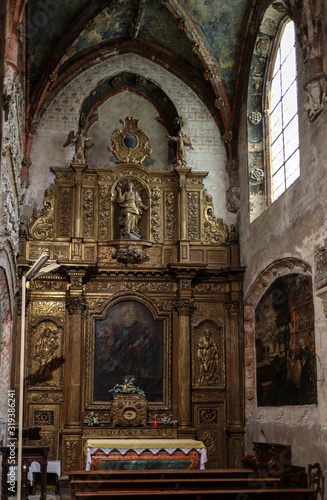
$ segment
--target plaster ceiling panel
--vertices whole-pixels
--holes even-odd
[[[70,30],[72,25],[74,25],[77,18],[88,8],[90,4],[89,0],[53,0],[49,3],[42,0],[30,0],[28,4],[29,8],[28,16],[29,20],[28,25],[28,54],[30,70],[29,75],[31,87],[36,83],[41,73],[51,57],[54,51],[63,38]]]
[[[225,87],[231,98],[234,89],[238,59],[244,39],[244,33],[247,19],[252,2],[251,0],[180,0],[178,3],[183,11],[189,15],[193,22],[204,35],[210,47],[210,50],[218,65],[220,75],[224,81]]]
[[[91,30],[85,32],[75,45],[76,53],[84,49],[113,38],[128,36],[130,32],[135,14],[135,2],[132,0],[124,0],[126,1],[117,8],[113,10],[108,8],[95,19],[95,27]]]
[[[203,72],[203,67],[199,59],[192,50],[192,44],[183,31],[177,28],[177,21],[165,6],[159,4],[148,0],[144,5],[138,36],[141,38],[150,40],[160,46],[168,49],[182,59],[198,69],[199,71]]]

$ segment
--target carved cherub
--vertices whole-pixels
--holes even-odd
[[[176,161],[177,166],[186,166],[187,164],[185,156],[185,146],[190,147],[193,151],[194,149],[191,142],[190,136],[187,134],[183,134],[182,130],[181,129],[178,133],[178,137],[173,137],[168,135],[167,137],[177,143],[177,151],[176,155],[177,163]]]
[[[73,162],[76,163],[85,163],[85,154],[84,156],[85,148],[85,142],[91,140],[91,138],[86,137],[84,134],[84,130],[83,128],[79,128],[78,132],[75,134],[73,130],[70,131],[66,140],[66,141],[63,146],[65,147],[73,143],[75,143],[75,153],[73,158]]]

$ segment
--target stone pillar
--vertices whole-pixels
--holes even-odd
[[[81,401],[81,373],[82,359],[83,321],[83,313],[86,306],[85,302],[85,298],[79,295],[70,295],[67,299],[67,303],[70,319],[68,339],[68,346],[66,352],[66,363],[65,367],[66,379],[66,428],[80,428]]]
[[[194,299],[188,298],[181,298],[176,301],[175,308],[178,314],[178,428],[179,432],[190,434],[194,433],[194,429],[192,429],[191,386],[191,345],[190,320],[194,307]]]
[[[240,326],[241,310],[240,302],[236,301],[226,305],[227,313],[226,357],[227,393],[227,427],[226,429],[228,441],[227,460],[227,467],[234,468],[242,468],[243,448],[244,417],[243,402],[243,343]]]

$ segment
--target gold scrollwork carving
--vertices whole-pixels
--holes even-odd
[[[187,298],[183,299],[179,299],[175,302],[174,306],[179,316],[191,316],[195,308],[194,301],[194,299],[190,299]]]
[[[113,133],[111,137],[112,146],[107,149],[114,154],[117,162],[126,163],[136,163],[141,164],[147,156],[151,154],[152,150],[148,147],[149,141],[149,137],[145,132],[139,129],[140,120],[132,117],[126,117],[125,120],[119,120],[123,125],[123,130],[116,129]]]
[[[92,236],[93,228],[93,213],[94,197],[94,193],[92,189],[85,189],[83,193],[83,232],[85,237],[89,237]]]
[[[42,427],[45,426],[50,426],[54,425],[54,411],[52,410],[35,410],[34,413],[34,420],[33,425]]]
[[[55,301],[33,301],[32,303],[31,316],[33,320],[39,317],[45,316],[48,317],[55,317],[58,322],[63,322],[65,313],[64,304],[63,302]]]
[[[53,238],[54,209],[54,189],[53,184],[50,188],[45,191],[45,194],[43,204],[44,205],[42,209],[34,212],[28,224],[29,233],[32,238],[36,240],[45,240]]]
[[[32,392],[28,391],[26,395],[26,400],[31,403],[56,403],[61,402],[64,400],[64,396],[62,392],[41,392],[43,391]]]
[[[150,292],[156,293],[169,292],[173,292],[173,283],[169,281],[164,282],[146,281],[142,282],[130,281],[127,282],[123,281],[113,281],[109,282],[91,282],[87,283],[86,288],[88,292],[116,292],[127,290],[127,291]]]
[[[100,241],[109,240],[108,228],[108,224],[110,212],[110,189],[108,185],[104,185],[99,191],[99,237]]]
[[[228,239],[228,228],[221,218],[216,218],[213,214],[212,197],[205,193],[205,198],[207,205],[205,209],[204,234],[204,241],[207,243],[220,245],[226,243]]]
[[[195,286],[195,290],[196,292],[205,293],[215,293],[220,292],[225,290],[225,284],[223,283],[200,283]]]
[[[65,469],[67,472],[73,470],[77,470],[78,468],[78,445],[79,445],[78,441],[70,441],[66,440],[65,443],[66,458],[65,463]]]
[[[87,302],[88,309],[96,309],[100,307],[103,304],[104,300],[103,298],[97,298],[99,299],[93,298],[89,298],[88,297]]]
[[[68,255],[69,249],[67,245],[67,247],[63,246],[53,247],[53,259],[56,260],[66,260],[68,259]]]
[[[160,299],[155,299],[155,303],[158,308],[163,311],[171,311],[173,306],[173,302],[172,300]]]
[[[167,193],[166,194],[166,238],[170,240],[172,240],[176,239],[176,214],[175,210],[176,204],[176,196],[174,192],[169,192]]]
[[[188,236],[190,240],[198,239],[198,194],[195,192],[188,192]]]
[[[152,189],[151,194],[151,231],[153,235],[154,239],[154,241],[158,243],[160,240],[160,222],[161,190],[157,187],[156,187]]]
[[[70,237],[70,233],[71,199],[71,188],[67,187],[62,187],[60,194],[60,208],[59,223],[59,227],[60,235],[64,237]]]
[[[213,432],[208,431],[204,431],[201,435],[201,439],[205,445],[208,455],[213,455],[217,454],[218,448],[218,441],[216,437]]]
[[[29,250],[29,256],[31,259],[35,259],[39,258],[42,254],[50,254],[50,246],[44,246],[34,245],[30,245]]]
[[[207,425],[218,424],[218,412],[217,408],[199,408],[198,411],[198,416],[199,424],[205,424]]]
[[[80,314],[85,310],[86,306],[86,301],[85,297],[75,296],[68,296],[66,300],[66,304],[70,314]]]

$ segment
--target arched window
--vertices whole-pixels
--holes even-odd
[[[268,83],[269,115],[269,149],[267,157],[270,161],[271,185],[271,196],[273,202],[300,176],[299,128],[298,121],[297,73],[296,64],[295,31],[294,22],[290,21],[283,26],[274,62]]]
[[[247,101],[248,115],[248,152],[250,221],[254,220],[300,176],[299,132],[298,119],[297,82],[295,36],[295,25],[288,16],[288,11],[283,2],[274,2],[268,8],[263,17],[255,40],[250,69]]]

